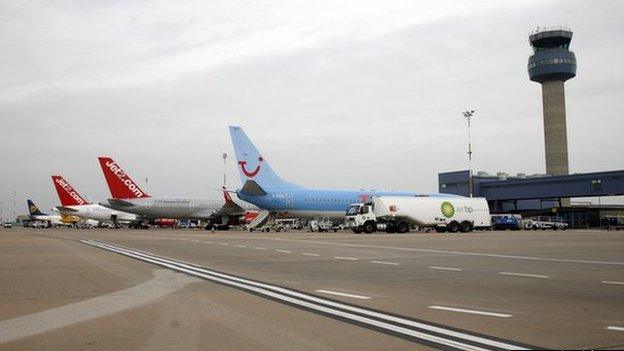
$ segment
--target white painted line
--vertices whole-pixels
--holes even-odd
[[[210,244],[214,244],[214,242],[210,241],[206,241],[203,243]]]
[[[65,327],[110,315],[140,306],[149,304],[178,290],[183,288],[189,284],[201,281],[195,278],[178,274],[168,270],[160,269],[154,271],[154,278],[135,286],[122,290],[80,301],[72,304],[64,305],[38,312],[0,321],[0,344]]]
[[[298,242],[307,244],[311,244],[311,243],[334,246],[384,249],[415,252],[419,252],[456,255],[475,256],[528,260],[572,263],[589,264],[612,265],[624,266],[624,261],[604,261],[582,260],[560,258],[542,257],[520,256],[481,252],[457,251],[418,248],[363,244],[341,243],[331,242],[316,240],[301,240],[277,238],[271,238],[270,240],[290,242]]]
[[[383,261],[370,261],[370,263],[380,264],[385,265],[399,265],[399,263]]]
[[[325,314],[336,316],[387,330],[458,349],[475,351],[488,349],[475,344],[485,345],[501,349],[528,350],[527,346],[504,340],[496,339],[490,339],[486,336],[475,335],[460,331],[447,329],[442,326],[429,324],[395,316],[357,306],[349,305],[284,288],[221,273],[192,264],[158,257],[142,252],[87,240],[81,240],[80,242],[144,261],[152,263],[208,280],[243,289],[259,295]],[[413,330],[409,328],[416,328],[420,330]]]
[[[248,246],[242,245],[235,245],[235,247],[240,248],[245,248]]]
[[[290,253],[292,252],[288,250],[276,249],[275,251],[283,253]]]
[[[603,281],[600,283],[607,284],[620,285],[624,285],[624,282],[612,281]]]
[[[325,290],[321,290],[314,290],[317,292],[327,294],[340,296],[353,298],[358,299],[370,299],[370,297],[361,295],[357,295],[340,292]]]
[[[624,331],[624,327],[609,326],[605,329],[609,330],[620,331]]]
[[[433,266],[429,266],[430,269],[442,270],[451,271],[463,271],[463,269],[459,268],[449,267]]]
[[[530,274],[521,273],[505,272],[499,272],[500,275],[517,276],[521,277],[538,278],[543,279],[547,279],[550,277],[546,275]]]
[[[355,261],[359,260],[358,258],[350,257],[344,257],[336,256],[332,258],[335,258],[333,259],[346,260]]]
[[[217,243],[220,245],[225,246],[229,246],[229,243]]]
[[[253,249],[260,250],[267,250],[267,248],[263,247],[253,247]]]
[[[320,256],[319,254],[311,253],[307,253],[303,252],[305,253],[300,254],[306,256],[311,256],[316,257]]]
[[[514,316],[510,314],[506,314],[490,312],[474,310],[463,309],[450,307],[441,306],[433,305],[434,306],[429,306],[429,308],[433,309],[449,311],[473,314],[489,316],[504,318],[508,318]]]

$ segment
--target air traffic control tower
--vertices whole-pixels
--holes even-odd
[[[528,60],[528,71],[530,79],[541,84],[542,88],[545,147],[546,173],[553,175],[565,175],[569,173],[568,162],[564,82],[576,76],[576,61],[575,54],[568,49],[572,38],[572,31],[566,28],[541,28],[530,34],[529,41],[535,53]]]

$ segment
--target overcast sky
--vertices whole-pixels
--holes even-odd
[[[622,114],[624,95],[624,1],[361,1],[149,1],[2,1],[0,5],[0,149],[2,157],[0,198],[4,203],[5,218],[12,210],[13,190],[17,193],[18,213],[26,213],[25,199],[30,196],[45,210],[59,203],[49,175],[62,174],[86,197],[96,201],[109,196],[96,156],[111,155],[138,183],[149,177],[148,193],[165,196],[214,197],[223,172],[222,152],[233,154],[226,126],[241,125],[281,176],[299,184],[320,187],[374,188],[390,190],[437,191],[438,172],[466,169],[466,124],[459,112],[468,109],[477,110],[473,125],[475,170],[544,173],[541,87],[527,78],[526,65],[530,50],[527,33],[541,25],[567,25],[575,31],[571,47],[578,59],[577,77],[566,84],[570,172],[624,169],[624,118]],[[230,188],[241,186],[232,158],[227,170]]]

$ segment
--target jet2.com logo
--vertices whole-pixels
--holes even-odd
[[[448,201],[444,201],[441,205],[441,211],[443,216],[447,218],[452,218],[455,213],[455,209],[453,205],[449,202]]]

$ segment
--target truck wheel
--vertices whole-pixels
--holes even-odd
[[[398,233],[404,233],[408,232],[409,228],[408,224],[406,222],[402,221],[398,223],[397,224],[396,229]]]
[[[436,232],[441,233],[445,233],[447,230],[447,228],[445,227],[436,226],[435,228]]]
[[[464,221],[460,224],[460,228],[459,228],[462,233],[466,233],[472,231],[473,229],[473,227],[471,223],[467,221]]]
[[[362,231],[360,228],[353,228],[352,230],[355,234],[359,234],[363,232]]]
[[[451,233],[455,233],[459,231],[459,224],[455,221],[451,221],[447,226],[448,231]]]
[[[376,225],[372,222],[368,222],[364,224],[363,231],[368,234],[370,234],[374,232],[376,228]]]
[[[536,225],[533,225],[532,229],[534,230],[538,230],[540,228]]]

